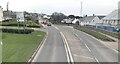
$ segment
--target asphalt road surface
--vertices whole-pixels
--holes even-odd
[[[67,40],[70,47],[71,51],[74,61],[75,62],[98,62],[96,63],[105,62],[118,62],[118,52],[117,52],[114,50],[104,45],[98,40],[83,32],[77,30],[69,26],[55,26],[62,32],[63,32]]]
[[[43,44],[42,47],[41,47],[33,60],[33,62],[67,62],[68,60],[66,52],[64,45],[64,42],[62,37],[60,33],[61,31],[64,34],[65,38],[66,39],[68,44],[70,48],[70,49],[74,62],[98,62],[96,63],[105,62],[118,62],[118,58],[119,54],[114,50],[108,47],[103,44],[98,40],[83,32],[79,31],[75,29],[70,26],[60,26],[57,25],[49,27],[46,29],[35,29],[38,30],[42,30],[49,33],[48,34],[48,35]]]
[[[51,26],[52,27],[48,27],[47,32],[48,30],[48,35],[42,46],[39,50],[37,54],[33,60],[33,62],[67,62],[68,61],[67,58],[66,50],[65,49],[63,40],[59,31],[60,30],[58,30],[55,28]]]

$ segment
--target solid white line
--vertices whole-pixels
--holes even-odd
[[[65,50],[66,50],[66,54],[67,54],[67,61],[70,62],[70,59],[68,53],[67,53],[67,47],[66,47],[66,44],[64,42]],[[65,41],[64,41],[65,42]]]
[[[62,36],[65,42],[65,44],[67,48],[67,52],[69,55],[70,59],[67,60],[69,60],[73,63],[71,64],[74,64],[73,58],[71,52],[67,41],[63,33],[61,31],[60,33]]]
[[[38,55],[41,51],[46,41],[48,36],[48,32],[47,31],[46,36],[42,44],[41,44],[39,49],[37,53],[32,61],[33,62],[35,62],[38,56]]]
[[[66,42],[67,42],[64,38],[63,33],[61,31],[60,33],[64,40],[63,39],[64,43],[64,44],[67,56],[67,61],[70,62],[70,60],[68,52],[66,45],[65,41]]]

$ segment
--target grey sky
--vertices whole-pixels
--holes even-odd
[[[9,2],[9,9],[15,11],[22,11],[35,12],[48,14],[52,14],[54,12],[61,12],[65,14],[66,15],[72,14],[76,15],[80,15],[81,4],[79,3],[82,1],[83,3],[83,14],[87,14],[90,15],[94,14],[99,15],[103,15],[108,14],[114,10],[118,8],[118,2],[119,0],[4,0],[0,0],[0,6],[2,6],[5,11],[7,2]]]

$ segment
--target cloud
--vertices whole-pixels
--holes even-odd
[[[94,14],[92,13],[96,14],[100,13],[101,14],[107,14],[115,9],[117,9],[117,4],[119,0],[4,0],[0,0],[0,4],[5,10],[6,8],[6,3],[9,2],[10,4],[9,3],[9,8],[10,10],[19,11],[26,11],[24,10],[28,11],[33,12],[35,11],[40,13],[41,12],[50,14],[51,13],[57,11],[55,12],[59,11],[57,12],[62,12],[66,14],[72,14],[70,13],[77,15],[81,14],[80,13],[80,9],[81,5],[80,2],[82,1],[83,3],[83,13],[86,14]]]

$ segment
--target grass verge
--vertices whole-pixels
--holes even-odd
[[[6,33],[2,33],[3,36],[2,37],[3,44],[2,51],[2,61],[5,62],[27,62],[37,48],[38,46],[41,42],[45,35],[45,33],[40,31],[35,31],[30,34],[16,34]]]
[[[116,41],[112,39],[103,34],[101,34],[101,33],[94,30],[90,29],[80,26],[75,26],[74,28],[78,29],[79,30],[89,34],[93,36],[98,39],[102,40],[103,41],[107,41],[114,42]]]
[[[0,64],[2,61],[2,43],[1,45],[2,39],[2,31],[0,29]]]

